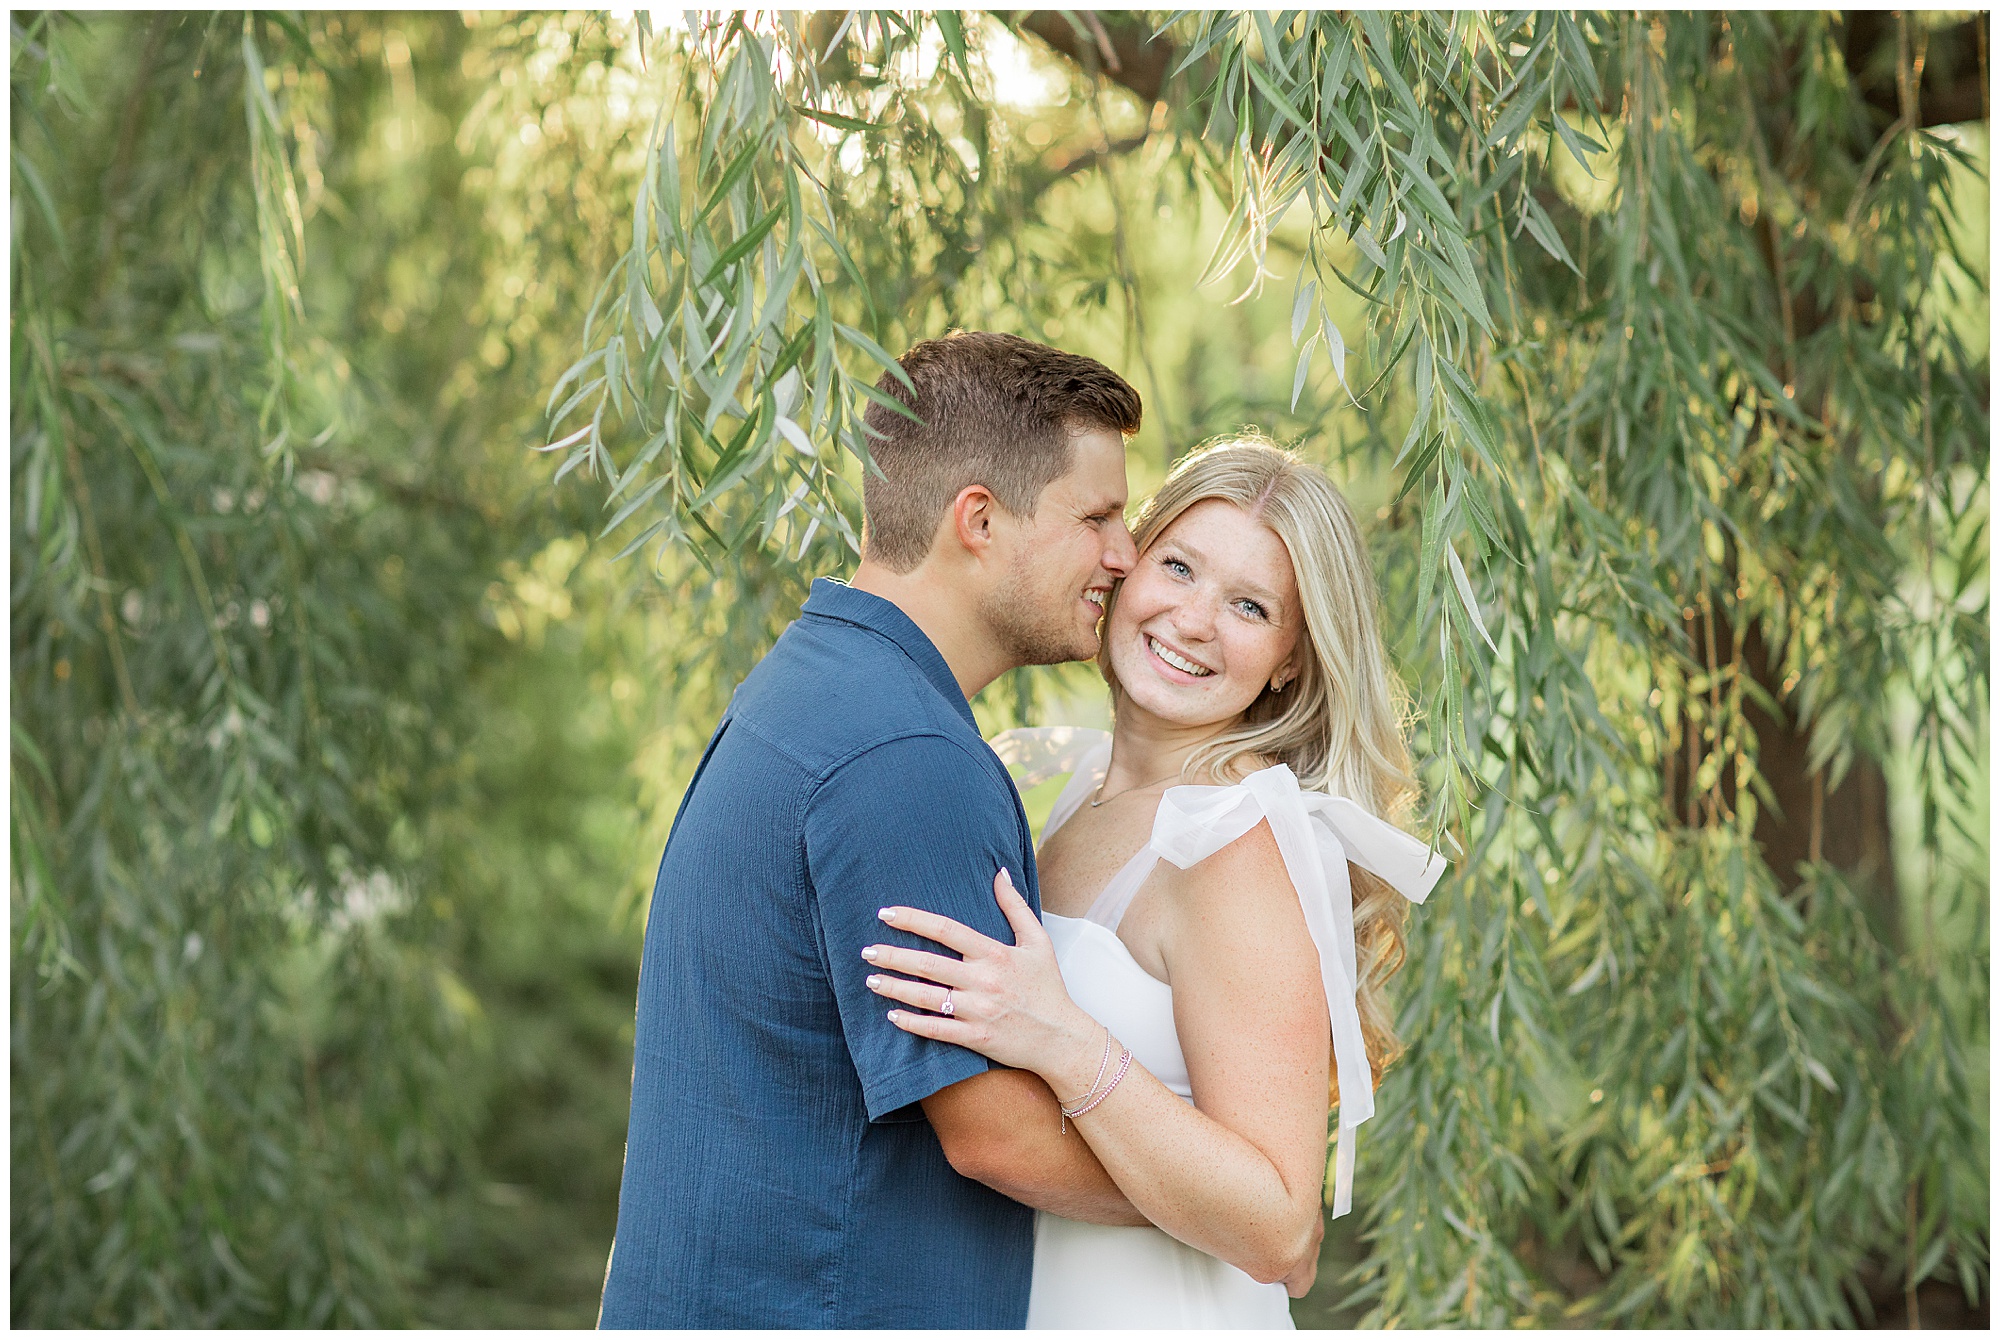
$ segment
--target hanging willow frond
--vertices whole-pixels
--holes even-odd
[[[1963,1088],[1941,1040],[1906,1080],[1836,1076],[1829,1056],[1867,1050],[1870,1009],[1904,1010],[1928,1039],[1971,1017],[1910,977],[1857,993],[1814,965],[1863,950],[1871,874],[1828,857],[1822,800],[1893,751],[1881,703],[1909,694],[1924,839],[1934,853],[1983,757],[1986,373],[1934,316],[1949,233],[1937,202],[1954,149],[1921,126],[1915,38],[1899,29],[1898,123],[1875,124],[1824,16],[1205,11],[1144,21],[1152,40],[1075,16],[1010,20],[1065,52],[1089,77],[1159,99],[1140,145],[1205,179],[1228,213],[1201,280],[1218,306],[1289,281],[1290,409],[1322,385],[1355,412],[1320,410],[1327,430],[1393,479],[1381,559],[1433,804],[1429,823],[1465,848],[1457,894],[1428,908],[1412,944],[1410,1084],[1392,1085],[1397,1150],[1361,1292],[1377,1320],[1494,1325],[1549,1312],[1517,1236],[1580,1243],[1605,1282],[1588,1294],[1592,1314],[1827,1325],[1852,1319],[1835,1266],[1790,1215],[1813,1177],[1876,1175],[1885,1131],[1924,1124],[1897,1096]],[[867,394],[845,359],[885,351],[840,338],[838,279],[894,273],[866,244],[885,216],[974,276],[976,251],[1029,226],[1003,212],[1009,161],[981,151],[975,173],[945,174],[910,148],[934,105],[966,113],[985,39],[958,18],[869,15],[844,20],[817,51],[795,26],[703,20],[674,54],[662,122],[733,147],[681,166],[687,216],[687,243],[634,240],[619,277],[628,327],[657,254],[666,286],[700,320],[665,326],[622,387],[635,407],[652,368],[697,359],[743,397],[719,410],[706,387],[685,393],[684,423],[741,435],[702,443],[691,483],[636,455],[614,477],[628,515],[713,555],[737,551],[796,498],[838,511],[837,460],[866,458],[848,410]],[[793,372],[828,476],[773,470],[751,451],[777,434],[767,401]],[[1985,1258],[1969,1222],[1940,1209],[1922,1221],[1910,1277]],[[1977,1140],[1963,1123],[1904,1152],[1930,1206],[1966,1204],[1940,1149]],[[1875,1190],[1855,1241],[1893,1241],[1913,1225],[1884,1184]],[[718,478],[742,492],[730,532],[693,525]],[[940,333],[972,305],[948,301],[907,316],[906,338]],[[768,293],[792,255],[808,275],[792,317]],[[901,211],[910,182],[963,208]],[[622,369],[624,346],[599,323],[591,355]],[[569,464],[602,459],[595,426],[574,437]],[[1168,74],[1139,76],[1129,58],[1164,46]],[[867,146],[861,159],[818,145],[823,130]],[[666,411],[632,410],[657,435]],[[842,182],[857,160],[881,175]]]

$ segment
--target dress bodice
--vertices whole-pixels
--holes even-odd
[[[1087,919],[1043,913],[1043,923],[1050,936],[1067,990],[1079,1006],[1110,1031],[1150,1073],[1181,1098],[1192,1102],[1192,1088],[1174,1021],[1172,988],[1141,968],[1115,931]]]

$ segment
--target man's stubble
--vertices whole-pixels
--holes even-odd
[[[1032,559],[1024,552],[1012,566],[1006,582],[986,598],[979,613],[993,630],[1014,666],[1047,665],[1094,658],[1098,649],[1097,633],[1078,634],[1071,603],[1081,595],[1064,583],[1061,589],[1046,589],[1037,583]]]

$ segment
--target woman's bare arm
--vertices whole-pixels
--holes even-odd
[[[1159,898],[1163,949],[1173,987],[1175,1022],[1196,1102],[1192,1109],[1150,1076],[1128,1095],[1131,1079],[1077,1123],[1108,1173],[1137,1209],[1168,1233],[1265,1281],[1285,1279],[1318,1244],[1328,1111],[1329,1023],[1316,950],[1268,824],[1263,825],[1186,871],[1162,868],[1153,895]]]
[[[1163,871],[1166,949],[1174,987],[1176,1019],[1198,1106],[1190,1107],[1136,1063],[1110,1097],[1074,1122],[1107,1172],[1135,1209],[1166,1232],[1265,1281],[1296,1279],[1317,1248],[1325,1145],[1329,1026],[1316,953],[1270,828],[1264,824],[1188,871]],[[1007,1064],[1037,1071],[1061,1097],[1072,1100],[1089,1089],[1103,1055],[1104,1030],[1067,997],[1045,931],[1012,887],[996,881],[996,894],[1014,926],[1017,946],[1004,946],[943,917],[911,909],[891,909],[896,925],[956,949],[963,960],[878,946],[878,965],[953,988],[955,1017],[900,1011],[891,1016],[909,1031],[969,1046]],[[879,994],[927,1009],[939,1007],[939,987],[885,976],[870,979]]]

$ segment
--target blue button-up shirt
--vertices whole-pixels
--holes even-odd
[[[972,1328],[1024,1325],[1032,1261],[1032,1211],[952,1171],[917,1101],[989,1068],[979,1054],[902,1032],[884,1018],[890,1003],[867,990],[861,948],[877,941],[937,948],[882,924],[876,911],[893,903],[928,907],[1012,943],[990,886],[1004,864],[1038,909],[1029,825],[1006,770],[979,735],[970,709],[942,656],[910,619],[888,601],[822,578],[796,621],[740,687],[708,747],[671,830],[650,907],[639,987],[632,1101],[618,1222],[600,1321],[604,1327]]]

